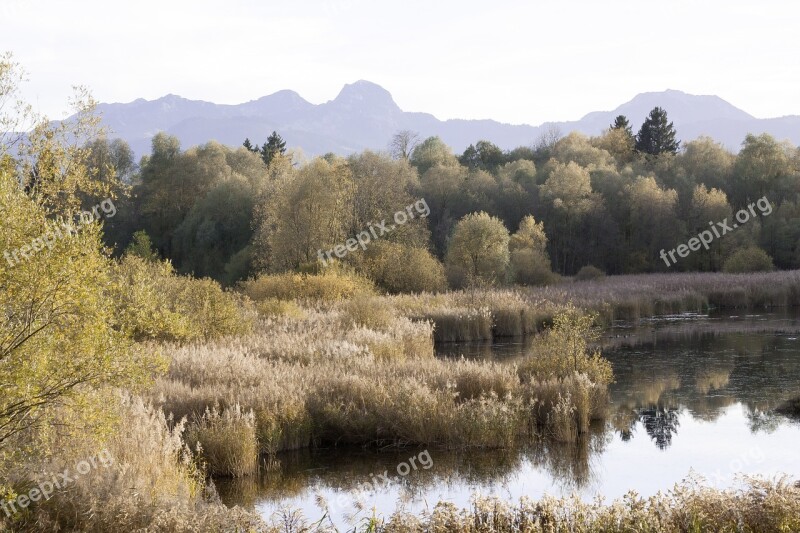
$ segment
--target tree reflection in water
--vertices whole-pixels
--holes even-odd
[[[645,430],[659,449],[664,450],[671,445],[673,434],[676,434],[679,424],[679,410],[676,408],[669,408],[662,405],[640,409],[638,411],[639,418]]]

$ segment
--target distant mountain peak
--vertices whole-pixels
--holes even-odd
[[[364,108],[388,110],[401,111],[399,107],[394,101],[391,93],[379,85],[375,83],[365,80],[359,80],[353,83],[345,85],[334,100],[329,103],[339,106],[344,106],[350,108]]]
[[[665,110],[668,114],[669,120],[674,122],[676,126],[682,126],[724,120],[728,121],[745,122],[756,120],[753,116],[715,95],[696,95],[673,89],[669,89],[662,91],[639,93],[630,100],[611,111],[598,111],[589,113],[580,120],[580,129],[591,134],[596,134],[608,126],[616,115],[625,115],[629,120],[636,130],[653,108],[657,106]],[[709,135],[717,133],[716,128],[709,130]],[[679,135],[682,135],[679,127]]]
[[[281,90],[266,96],[262,97],[240,105],[240,110],[246,114],[265,115],[295,111],[299,111],[313,107],[313,105],[301,97],[300,94],[292,90]]]

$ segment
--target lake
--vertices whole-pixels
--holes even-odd
[[[800,319],[796,313],[737,313],[728,311],[705,315],[687,314],[616,324],[604,333],[600,347],[613,366],[616,381],[610,387],[611,403],[609,419],[592,427],[591,435],[574,444],[537,444],[516,450],[449,452],[433,448],[380,451],[357,448],[305,451],[278,455],[279,464],[261,476],[242,480],[217,480],[216,485],[224,502],[257,509],[268,520],[283,509],[300,509],[308,520],[321,519],[320,499],[326,500],[333,522],[342,528],[375,513],[385,517],[400,508],[421,513],[443,500],[468,508],[473,495],[494,495],[507,500],[575,494],[588,501],[599,495],[608,500],[621,497],[631,490],[645,496],[664,491],[690,476],[702,476],[706,484],[722,488],[736,485],[736,473],[775,476],[784,472],[796,478],[800,472],[800,423],[774,413],[774,409],[789,398],[800,396]],[[524,355],[530,341],[513,339],[489,344],[461,344],[437,346],[438,356],[494,359],[512,364]]]

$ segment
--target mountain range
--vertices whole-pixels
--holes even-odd
[[[470,144],[482,139],[488,140],[505,149],[532,144],[545,133],[557,130],[564,135],[574,130],[589,135],[599,135],[620,114],[627,116],[635,132],[654,106],[665,108],[678,131],[678,138],[687,141],[702,135],[710,136],[733,151],[737,151],[746,134],[767,132],[779,139],[787,139],[800,146],[800,115],[766,119],[756,118],[719,97],[695,95],[676,90],[642,93],[613,110],[592,112],[575,121],[545,123],[540,126],[507,124],[492,120],[438,120],[433,114],[402,111],[387,90],[376,84],[362,80],[345,86],[333,100],[320,104],[311,104],[294,91],[284,90],[243,104],[227,105],[187,99],[171,94],[152,101],[141,99],[128,103],[99,104],[98,108],[113,136],[125,139],[139,156],[149,153],[151,137],[161,131],[177,136],[184,148],[215,140],[230,146],[239,146],[246,137],[259,144],[274,130],[279,132],[289,147],[300,148],[309,156],[331,152],[343,155],[368,149],[385,151],[393,134],[402,129],[419,132],[421,139],[436,134],[459,154]]]

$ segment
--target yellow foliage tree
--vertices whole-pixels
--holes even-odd
[[[115,306],[109,296],[112,290],[111,261],[102,251],[100,225],[87,224],[75,233],[56,228],[64,219],[48,220],[45,208],[24,194],[8,164],[0,172],[0,250],[9,253],[0,265],[0,339],[0,453],[9,453],[11,440],[22,432],[39,430],[58,411],[76,409],[89,412],[101,409],[89,400],[108,387],[121,386],[134,389],[161,367],[160,359],[135,347],[126,335],[113,327]]]

